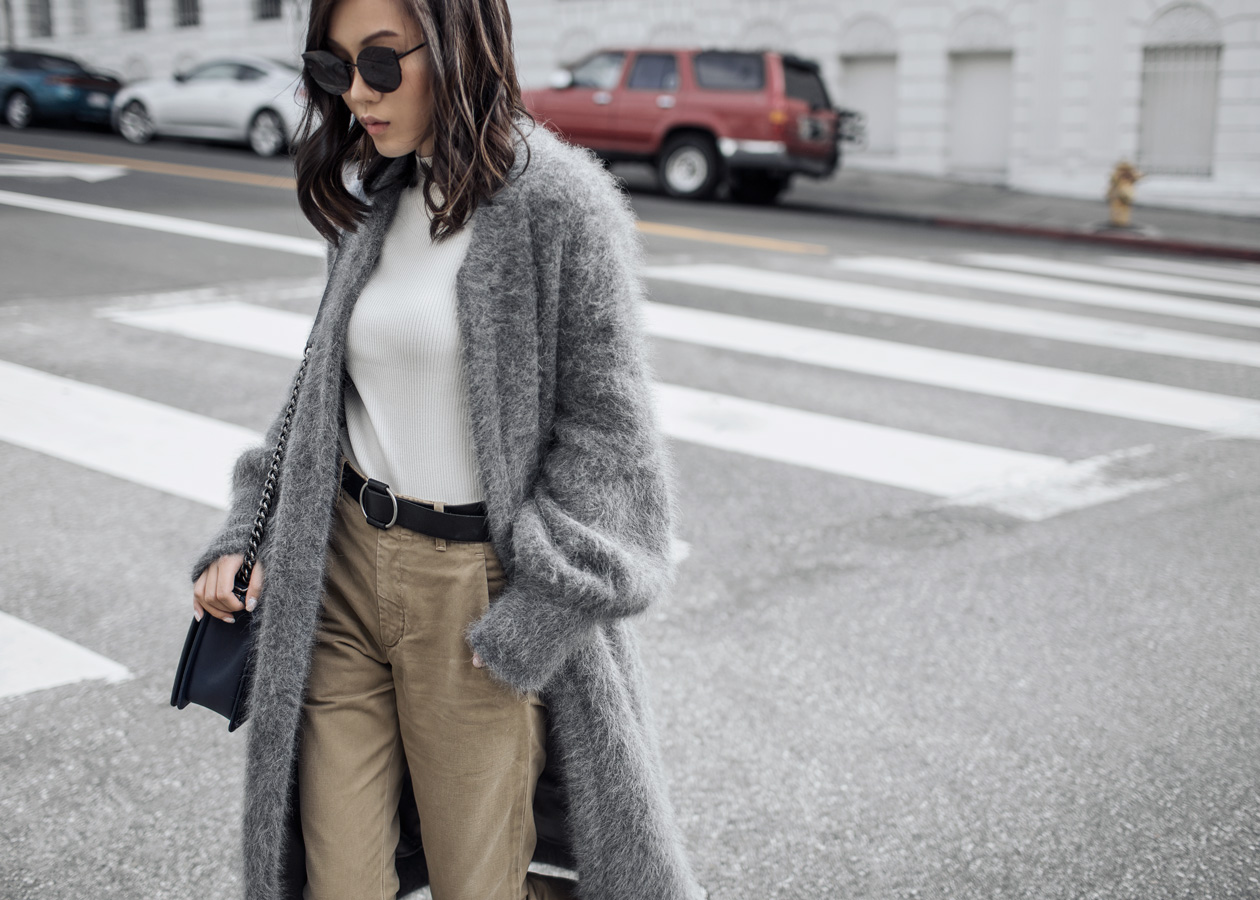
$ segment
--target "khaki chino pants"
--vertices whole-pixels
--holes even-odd
[[[569,900],[563,881],[525,874],[536,843],[532,806],[535,785],[545,762],[545,708],[537,695],[520,696],[474,665],[463,633],[504,587],[504,571],[491,543],[441,540],[396,526],[383,531],[368,524],[356,500],[339,489],[323,609],[302,718],[298,776],[308,879],[304,900],[394,900],[399,884],[393,857],[400,833],[397,812],[406,762],[412,779],[434,900]]]

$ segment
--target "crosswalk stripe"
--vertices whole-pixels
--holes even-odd
[[[1082,481],[1079,471],[1088,461],[1069,463],[1059,459],[918,434],[671,385],[657,385],[664,430],[673,437],[690,442],[940,496],[977,491],[1008,479],[1021,483],[1031,480],[1056,496],[1054,509],[1070,509],[1072,496],[1079,496],[1088,505],[1132,491],[1122,479],[1101,492],[1096,483]],[[105,313],[110,317],[134,326],[292,358],[299,357],[310,317],[233,301],[220,303]],[[753,350],[755,341],[782,348],[786,340],[828,339],[831,335],[781,325],[649,304],[648,326],[655,334],[703,332],[719,343],[737,341],[741,349]],[[1017,508],[1005,493],[997,492],[993,502],[1041,516],[1046,508],[1028,500]],[[802,353],[815,362],[830,354],[832,348],[801,346]],[[898,349],[898,345],[874,348],[853,344],[875,366],[881,349]],[[1185,398],[1178,398],[1173,408],[1188,407]]]
[[[1162,328],[959,298],[723,264],[646,267],[645,273],[650,279],[760,296],[877,312],[891,315],[1080,344],[1184,358],[1260,367],[1260,343],[1217,337]]]
[[[918,260],[880,257],[837,260],[833,265],[841,271],[877,275],[933,284],[944,284],[1073,303],[1183,318],[1200,321],[1260,327],[1260,309],[1232,304],[1159,295],[1123,288],[1069,281],[1037,275],[954,266]]]
[[[0,440],[213,506],[224,508],[232,463],[243,447],[257,443],[261,436],[245,429],[103,388],[0,361]],[[1061,459],[901,431],[672,385],[657,384],[656,388],[665,433],[686,441],[941,496],[993,486],[1005,479],[1047,475],[1064,467]]]
[[[1056,407],[1190,429],[1260,436],[1260,401],[1107,376],[1001,360],[668,305],[646,304],[646,330],[657,337],[830,368]]]
[[[98,386],[75,381],[0,360],[0,440],[204,504],[225,508],[232,464],[242,449],[259,441],[261,437],[247,429]]]
[[[1111,256],[1104,259],[1108,266],[1112,266],[1148,272],[1162,272],[1218,282],[1225,281],[1255,286],[1260,284],[1260,265],[1246,264],[1226,265],[1222,264],[1214,265],[1148,257]]]
[[[0,698],[13,697],[39,690],[90,680],[103,680],[109,683],[118,683],[134,677],[126,667],[64,638],[0,611]]]
[[[1260,401],[1100,375],[1013,362],[658,303],[646,303],[645,308],[647,333],[660,338],[845,371],[1139,421],[1220,433],[1260,435]],[[109,318],[137,327],[294,358],[301,354],[312,317],[235,300],[150,309],[110,311]]]
[[[1250,286],[1229,284],[1197,278],[1118,269],[1113,267],[1018,255],[975,253],[960,257],[966,264],[1044,276],[1107,283],[1158,291],[1205,295],[1225,298],[1260,302],[1260,285]]]
[[[43,212],[70,216],[78,218],[263,249],[282,251],[299,255],[321,258],[326,257],[326,244],[322,241],[162,215],[0,190],[0,204]]]
[[[666,431],[672,436],[690,442],[938,496],[949,496],[1012,480],[1048,476],[1061,471],[1066,463],[1061,459],[910,432],[673,385],[658,385],[658,401]]]

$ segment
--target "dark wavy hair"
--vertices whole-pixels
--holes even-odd
[[[504,187],[516,158],[513,131],[525,138],[517,123],[518,118],[533,119],[522,103],[512,47],[511,21],[506,0],[397,0],[428,41],[432,95],[432,131],[435,136],[431,165],[419,160],[411,175],[412,184],[425,177],[424,201],[432,216],[430,236],[439,241],[461,229],[477,207]],[[367,189],[393,160],[378,153],[367,131],[353,118],[343,99],[323,91],[304,70],[302,77],[307,99],[294,156],[299,206],[319,233],[336,245],[342,231],[356,231],[370,208],[346,190],[344,174],[351,165]],[[326,49],[330,18],[338,0],[312,0],[307,31],[306,50]],[[437,203],[432,188],[438,188],[444,201]]]

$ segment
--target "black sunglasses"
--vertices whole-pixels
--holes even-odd
[[[359,54],[355,63],[346,62],[329,51],[324,50],[306,51],[302,55],[306,70],[318,86],[331,94],[340,95],[349,90],[353,81],[353,69],[357,68],[365,83],[375,91],[388,93],[397,90],[401,83],[400,59],[426,46],[427,42],[423,42],[401,54],[388,47],[372,46],[363,49]]]

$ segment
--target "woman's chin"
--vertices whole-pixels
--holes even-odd
[[[404,156],[415,151],[415,147],[406,145],[397,141],[392,141],[383,137],[379,138],[373,137],[373,140],[376,151],[382,156],[391,158],[395,158]]]

